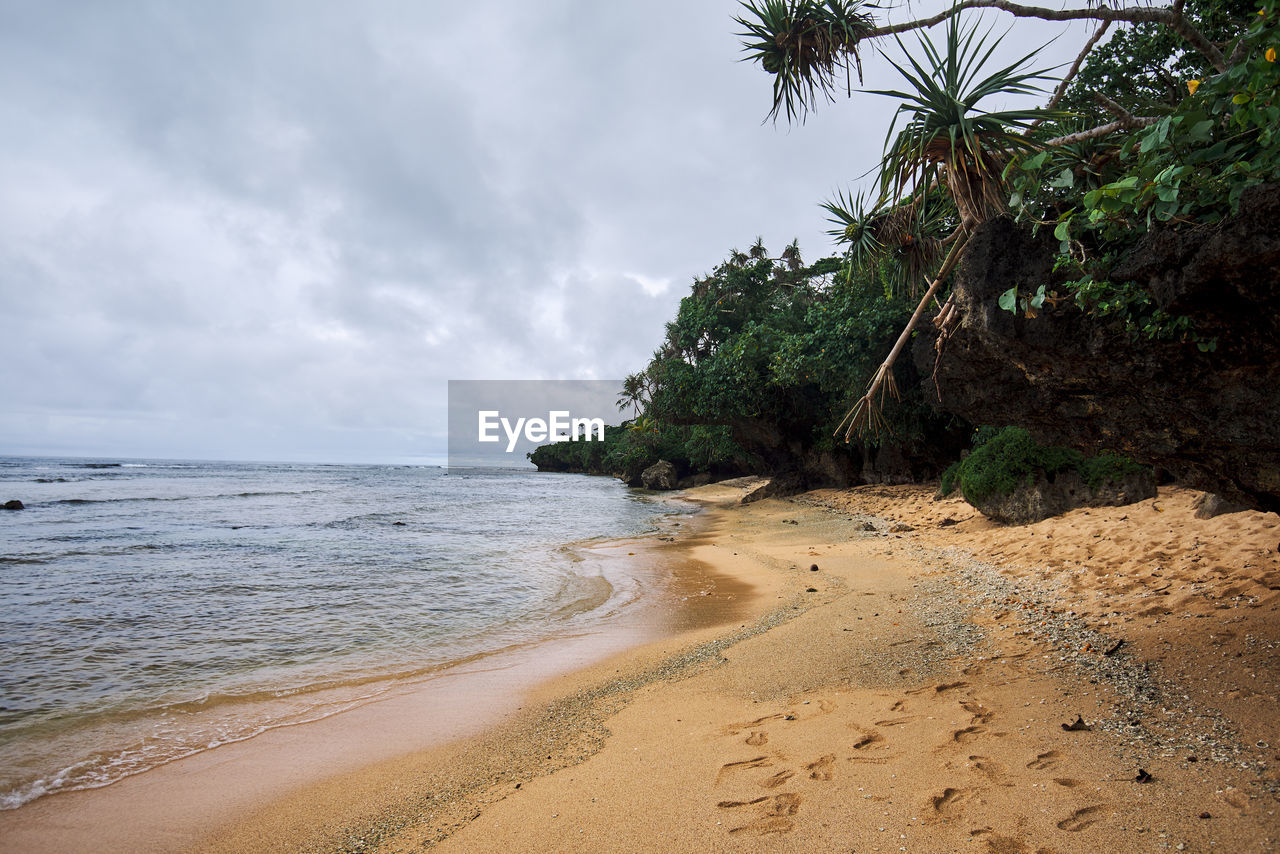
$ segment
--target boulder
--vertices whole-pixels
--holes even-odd
[[[1105,480],[1092,491],[1075,470],[1061,471],[1051,478],[1041,473],[1004,495],[993,494],[979,501],[968,500],[984,515],[996,521],[1008,524],[1028,524],[1058,515],[1079,507],[1104,506],[1120,506],[1155,497],[1157,493],[1154,475],[1149,471],[1126,473],[1119,481]]]
[[[741,503],[746,504],[768,498],[779,497],[786,497],[804,492],[809,488],[808,480],[802,472],[792,471],[774,476],[766,483],[746,495],[741,499]]]
[[[1213,518],[1219,515],[1240,512],[1250,509],[1248,506],[1228,500],[1220,495],[1212,493],[1204,493],[1194,504],[1196,518],[1205,519]]]
[[[7,510],[21,510],[26,508],[20,500],[10,500],[1,505],[0,504],[0,509]]]
[[[641,475],[641,482],[644,488],[654,490],[672,490],[677,488],[679,481],[676,468],[670,461],[661,460],[643,471]]]
[[[715,476],[708,472],[703,472],[680,479],[678,486],[681,489],[685,489],[708,485],[715,482]]]

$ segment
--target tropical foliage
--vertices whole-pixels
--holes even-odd
[[[1107,453],[1089,457],[1073,449],[1039,445],[1023,428],[1007,427],[1002,429],[982,428],[975,432],[972,451],[962,460],[951,466],[942,476],[939,493],[946,497],[958,488],[969,503],[980,503],[989,497],[1007,495],[1042,474],[1051,479],[1063,472],[1075,472],[1090,490],[1096,490],[1106,482],[1119,483],[1127,475],[1149,470],[1122,455]]]
[[[879,355],[909,314],[910,304],[904,295],[886,294],[886,282],[876,275],[853,270],[833,256],[807,266],[791,246],[779,259],[733,253],[709,274],[698,278],[667,329],[666,340],[644,372],[652,395],[644,412],[665,423],[729,424],[741,431],[767,425],[781,443],[808,450],[835,448],[831,434],[848,405],[850,387],[864,383],[876,371]],[[886,425],[885,438],[905,447],[927,442],[931,435],[946,431],[954,421],[933,411],[917,390],[907,396]],[[911,365],[899,367],[905,388],[919,386]]]
[[[898,24],[876,25],[871,2],[824,4],[808,0],[745,0],[740,18],[747,55],[775,77],[771,116],[800,117],[837,94],[837,74],[876,40],[894,39],[903,59],[880,50],[907,85],[871,92],[898,100],[898,110],[888,131],[875,194],[841,194],[825,204],[850,270],[880,278],[889,297],[925,291],[900,336],[843,423],[845,438],[884,426],[879,407],[895,391],[893,365],[932,299],[940,349],[958,319],[952,299],[943,300],[949,275],[975,225],[1006,210],[1035,225],[1052,227],[1061,244],[1064,292],[1005,293],[1000,305],[1032,316],[1048,301],[1070,296],[1086,311],[1121,313],[1128,328],[1163,337],[1178,333],[1209,350],[1213,343],[1198,340],[1188,319],[1158,316],[1131,293],[1121,299],[1106,278],[1109,265],[1125,247],[1152,226],[1211,222],[1232,211],[1246,187],[1280,178],[1273,128],[1280,125],[1276,96],[1275,15],[1272,5],[1255,14],[1236,0],[1176,0],[1171,7],[1093,5],[1066,11],[1024,6],[1005,0],[962,0],[940,14]],[[985,70],[1000,40],[966,22],[966,12],[977,7],[1050,20],[1093,19],[1099,26],[1050,95],[1041,88],[1054,77],[1034,67],[1036,51],[993,71]],[[836,27],[839,38],[796,39],[797,27]],[[1007,107],[1010,98],[1027,105],[1029,95],[1048,99],[1044,106]],[[919,30],[914,48],[908,48],[898,33]],[[923,31],[945,23],[941,44]]]

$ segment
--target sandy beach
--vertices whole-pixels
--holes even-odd
[[[1197,520],[1194,492],[1166,487],[1157,499],[1119,508],[1085,509],[1023,528],[994,526],[959,499],[935,500],[930,486],[865,487],[738,505],[745,484],[694,489],[685,496],[707,506],[690,531],[658,546],[688,559],[680,600],[708,599],[674,635],[622,651],[577,671],[555,673],[493,716],[493,696],[461,695],[486,726],[425,749],[399,751],[254,801],[207,825],[200,841],[174,848],[204,852],[769,851],[1047,852],[1276,850],[1280,839],[1280,666],[1274,653],[1280,641],[1280,518],[1252,511]],[[430,714],[412,725],[431,728]]]

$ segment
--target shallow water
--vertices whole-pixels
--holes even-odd
[[[0,458],[0,500],[21,499],[29,509],[0,514],[0,807],[13,808],[49,792],[98,786],[162,763],[269,729],[323,717],[380,696],[399,684],[476,655],[599,624],[638,599],[640,582],[594,558],[584,544],[651,531],[659,514],[675,512],[608,479],[511,471],[454,472],[418,467],[100,461]]]

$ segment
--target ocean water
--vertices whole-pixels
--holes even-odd
[[[613,479],[516,471],[446,471],[437,468],[0,458],[0,500],[21,499],[27,510],[0,513],[0,808],[13,808],[50,792],[105,785],[130,774],[269,729],[323,717],[371,700],[455,662],[605,621],[641,596],[640,582],[593,558],[590,543],[652,532],[660,517],[680,510],[629,490]]]

